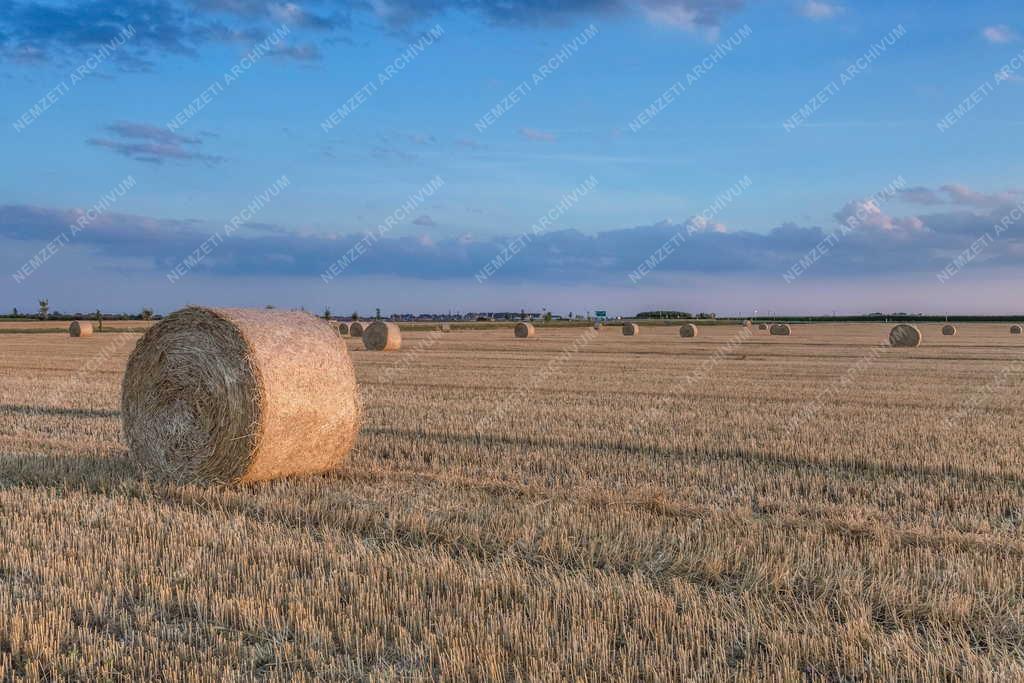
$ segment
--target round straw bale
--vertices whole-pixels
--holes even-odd
[[[781,323],[776,323],[771,326],[769,330],[770,335],[781,336],[790,336],[792,333],[791,327],[787,324]]]
[[[593,327],[593,329],[598,330],[602,329],[602,323],[598,321],[599,322],[594,322]]]
[[[535,328],[531,323],[520,322],[515,325],[514,334],[516,338],[531,338],[536,336]]]
[[[399,326],[395,323],[381,321],[378,320],[371,323],[363,332],[362,337],[366,349],[373,351],[391,351],[400,349],[401,345],[401,334]]]
[[[308,313],[257,309],[217,309],[190,307],[169,315],[146,332],[131,354],[122,384],[122,425],[133,458],[152,470],[174,480],[230,483],[266,480],[289,475],[319,473],[342,464],[357,436],[360,413],[355,374],[344,343],[339,345],[335,331]]]
[[[922,335],[920,331],[916,326],[908,324],[898,324],[891,329],[889,337],[890,345],[894,347],[916,347],[920,345],[922,339]]]
[[[1010,329],[1010,333],[1012,334],[1016,334],[1018,335],[1022,333],[1022,326],[1020,325],[1012,325]]]
[[[954,336],[957,334],[958,330],[956,326],[949,324],[943,326],[942,330],[942,334],[946,336]]]
[[[92,336],[94,331],[92,323],[85,321],[73,321],[69,326],[69,335],[72,337],[85,337]]]
[[[638,325],[634,323],[625,323],[622,328],[622,334],[625,336],[639,336],[640,329]]]
[[[697,326],[692,323],[684,323],[679,329],[679,333],[681,337],[688,338],[697,337],[699,333]]]
[[[744,320],[742,324],[746,327],[751,327],[752,325],[752,321],[748,319],[746,320]]]
[[[349,324],[349,332],[352,337],[361,337],[364,331],[364,327],[362,323],[356,321]]]
[[[761,323],[759,324],[758,325],[758,329],[762,331],[768,330],[768,325],[765,323]]]
[[[341,322],[338,327],[338,332],[343,336],[349,335],[349,324]]]

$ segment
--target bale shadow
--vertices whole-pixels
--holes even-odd
[[[39,416],[75,417],[86,418],[105,418],[120,417],[120,410],[111,410],[80,408],[66,408],[54,406],[43,406],[16,404],[0,404],[0,414],[11,413],[18,415]]]

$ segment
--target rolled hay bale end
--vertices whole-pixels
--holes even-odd
[[[758,330],[763,331],[769,330],[768,329],[768,325],[765,323],[762,323],[758,324]]]
[[[343,336],[347,336],[349,333],[349,325],[346,323],[340,323],[338,327],[338,332]]]
[[[338,345],[336,331],[308,313],[252,309],[216,309],[192,307],[174,313],[147,330],[131,354],[122,384],[122,421],[131,456],[154,473],[181,482],[235,483],[267,480],[291,475],[319,473],[336,468],[344,461],[358,434],[360,411],[355,374],[344,343]]]
[[[958,331],[957,327],[951,324],[943,325],[942,332],[943,336],[953,336],[957,335]]]
[[[69,336],[75,338],[92,336],[95,331],[91,322],[83,321],[73,321],[69,326]]]
[[[900,324],[895,326],[891,329],[889,337],[890,345],[894,347],[902,347],[907,348],[919,346],[922,340],[922,335],[920,331],[916,326],[908,324]]]
[[[697,337],[699,333],[697,326],[692,323],[685,323],[679,328],[679,332],[680,336],[686,338],[690,338]]]
[[[1010,329],[1010,334],[1018,335],[1022,334],[1022,326],[1020,325],[1012,325]]]
[[[751,327],[753,323],[752,322],[752,321],[748,319],[743,321],[742,325],[745,327]]]
[[[770,335],[779,336],[790,336],[792,333],[792,328],[787,324],[781,323],[777,323],[772,325],[769,330]]]
[[[366,349],[372,351],[394,351],[401,349],[401,334],[399,326],[395,323],[381,321],[377,320],[366,327],[362,334],[362,338]]]
[[[534,325],[524,322],[520,322],[515,325],[514,332],[514,336],[517,338],[530,338],[535,337],[536,333]]]
[[[358,322],[352,322],[349,326],[349,332],[350,336],[355,337],[361,337],[364,331],[364,327],[362,323]]]
[[[631,323],[625,323],[622,328],[622,334],[625,336],[638,336],[640,332],[639,324]]]

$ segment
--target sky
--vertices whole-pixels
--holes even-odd
[[[726,315],[891,312],[1024,313],[1024,182],[1019,140],[1024,132],[1024,9],[1011,0],[889,3],[819,0],[502,0],[369,0],[362,2],[232,0],[0,1],[0,310],[34,310],[44,297],[55,311],[171,311],[188,304],[398,312],[541,310],[622,314],[661,308]]]

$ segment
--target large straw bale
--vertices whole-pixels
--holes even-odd
[[[769,330],[770,335],[779,336],[789,336],[793,333],[790,325],[783,323],[776,323],[771,326]]]
[[[150,468],[176,481],[243,482],[266,480],[289,475],[318,473],[335,468],[344,461],[357,436],[360,414],[355,375],[345,346],[330,327],[308,313],[255,309],[217,309],[190,307],[172,314],[152,327],[139,341],[128,362],[122,386],[122,423],[132,457]]]
[[[639,324],[631,323],[625,323],[622,327],[622,334],[625,336],[638,336],[640,332]]]
[[[957,335],[958,331],[957,327],[951,324],[948,324],[943,326],[942,330],[942,334],[946,336],[953,336]]]
[[[688,338],[697,337],[699,333],[698,327],[692,323],[684,323],[679,329],[679,333],[681,337]]]

